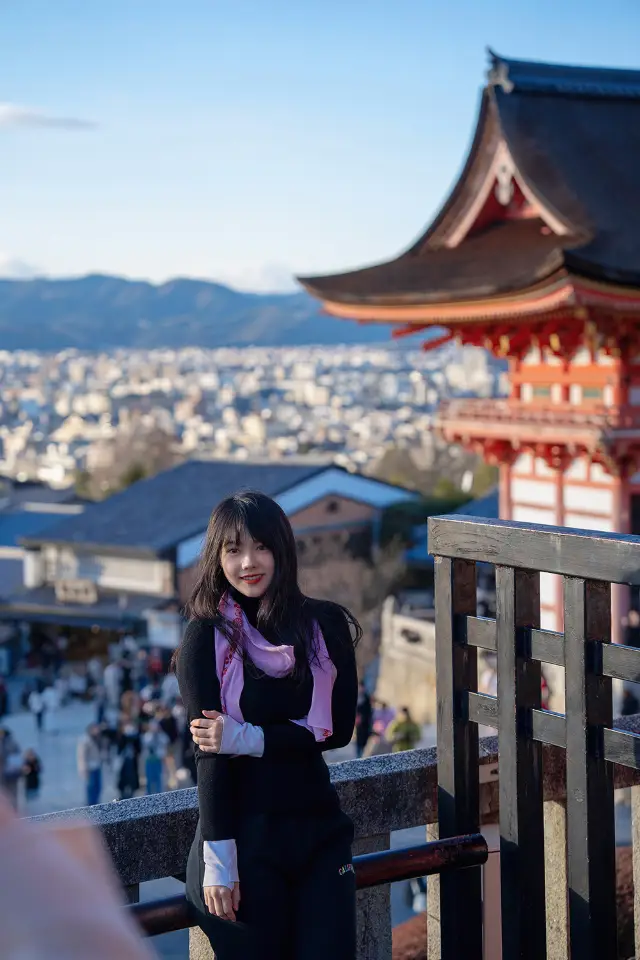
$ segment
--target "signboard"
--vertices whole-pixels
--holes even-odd
[[[97,603],[98,597],[97,585],[93,581],[87,580],[75,579],[73,580],[58,580],[55,584],[55,592],[56,600],[61,603],[68,603],[90,605]]]

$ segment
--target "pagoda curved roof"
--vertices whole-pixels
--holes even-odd
[[[566,66],[510,60],[493,55],[473,143],[459,179],[432,224],[408,250],[392,260],[366,268],[334,275],[297,278],[315,296],[334,303],[399,305],[472,300],[531,288],[547,277],[570,274],[627,286],[640,286],[640,233],[635,212],[640,208],[640,71]],[[513,176],[532,205],[531,219],[473,222],[474,204],[495,172],[500,149],[512,165]]]

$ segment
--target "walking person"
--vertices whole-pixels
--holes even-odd
[[[140,734],[135,722],[131,719],[125,719],[118,735],[118,743],[117,748],[120,761],[120,768],[118,780],[118,786],[121,800],[132,798],[140,787],[139,774],[139,761],[141,750]]]
[[[14,809],[18,808],[18,788],[22,773],[22,756],[20,748],[11,731],[6,728],[0,728],[0,788],[6,792]]]
[[[8,691],[4,677],[0,676],[0,720],[9,713],[9,698]]]
[[[28,707],[32,714],[33,715],[38,733],[42,733],[44,712],[45,708],[43,696],[41,692],[36,688],[29,693],[28,702]]]
[[[624,637],[623,641],[626,646],[640,648],[640,613],[636,608],[631,608],[628,613],[624,627]]]
[[[86,783],[86,803],[88,807],[99,803],[102,789],[102,768],[103,756],[101,730],[97,724],[92,724],[87,727],[86,733],[80,738],[77,747],[77,764],[79,775]]]
[[[322,751],[346,746],[351,740],[355,721],[357,682],[354,647],[362,632],[344,608],[305,597],[298,586],[295,539],[287,517],[274,501],[257,492],[228,497],[212,513],[197,580],[188,607],[190,621],[175,657],[181,693],[195,738],[200,819],[187,865],[187,897],[219,960],[355,960],[355,879],[351,850],[353,826],[341,809]]]
[[[358,697],[356,711],[356,754],[357,758],[361,758],[372,731],[373,715],[373,709],[371,699],[364,684],[360,682],[358,690]]]
[[[157,720],[153,719],[150,723],[142,738],[142,743],[144,754],[145,766],[146,791],[148,795],[163,792],[163,766],[169,743],[169,738],[161,728]]]
[[[422,734],[420,727],[415,722],[412,717],[408,707],[404,707],[399,710],[397,717],[391,722],[386,732],[386,738],[391,744],[391,749],[392,753],[405,751],[414,749],[420,741]]]
[[[42,765],[39,758],[33,749],[28,749],[25,753],[23,760],[22,773],[24,778],[25,794],[27,801],[35,799],[39,794],[41,782]]]
[[[103,683],[109,706],[118,709],[120,705],[121,689],[121,668],[117,662],[110,662],[106,667],[103,674]]]
[[[178,755],[180,743],[180,738],[177,719],[172,710],[166,707],[161,706],[156,712],[156,718],[159,724],[160,730],[166,735],[167,741],[166,749],[164,755],[163,762],[166,773],[166,782],[169,789],[174,789],[177,783],[176,776],[178,765]]]
[[[61,700],[59,689],[55,685],[50,685],[45,688],[42,694],[44,709],[44,726],[47,732],[54,734],[58,732],[57,718]]]

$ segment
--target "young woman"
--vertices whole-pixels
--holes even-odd
[[[212,513],[197,579],[187,610],[191,618],[175,660],[180,688],[195,738],[200,819],[187,866],[187,896],[219,960],[355,960],[355,878],[351,859],[352,823],[341,811],[322,751],[347,745],[353,734],[358,688],[354,648],[362,632],[354,619],[341,606],[304,597],[298,585],[295,540],[287,517],[274,501],[259,493],[240,493],[222,502]]]

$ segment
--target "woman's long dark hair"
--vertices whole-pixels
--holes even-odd
[[[295,537],[286,514],[274,500],[258,491],[237,492],[221,502],[212,513],[199,563],[197,578],[185,610],[188,619],[209,619],[228,636],[232,649],[238,649],[241,642],[232,625],[219,613],[219,604],[230,586],[223,572],[221,560],[225,543],[238,543],[244,531],[274,555],[274,576],[261,600],[258,612],[258,628],[281,634],[295,649],[297,671],[304,673],[316,652],[312,646],[315,603],[303,594],[298,584],[298,569]],[[332,604],[347,619],[353,644],[357,644],[362,634],[360,625],[350,612],[336,604]],[[174,667],[179,655],[179,647],[171,660]]]

